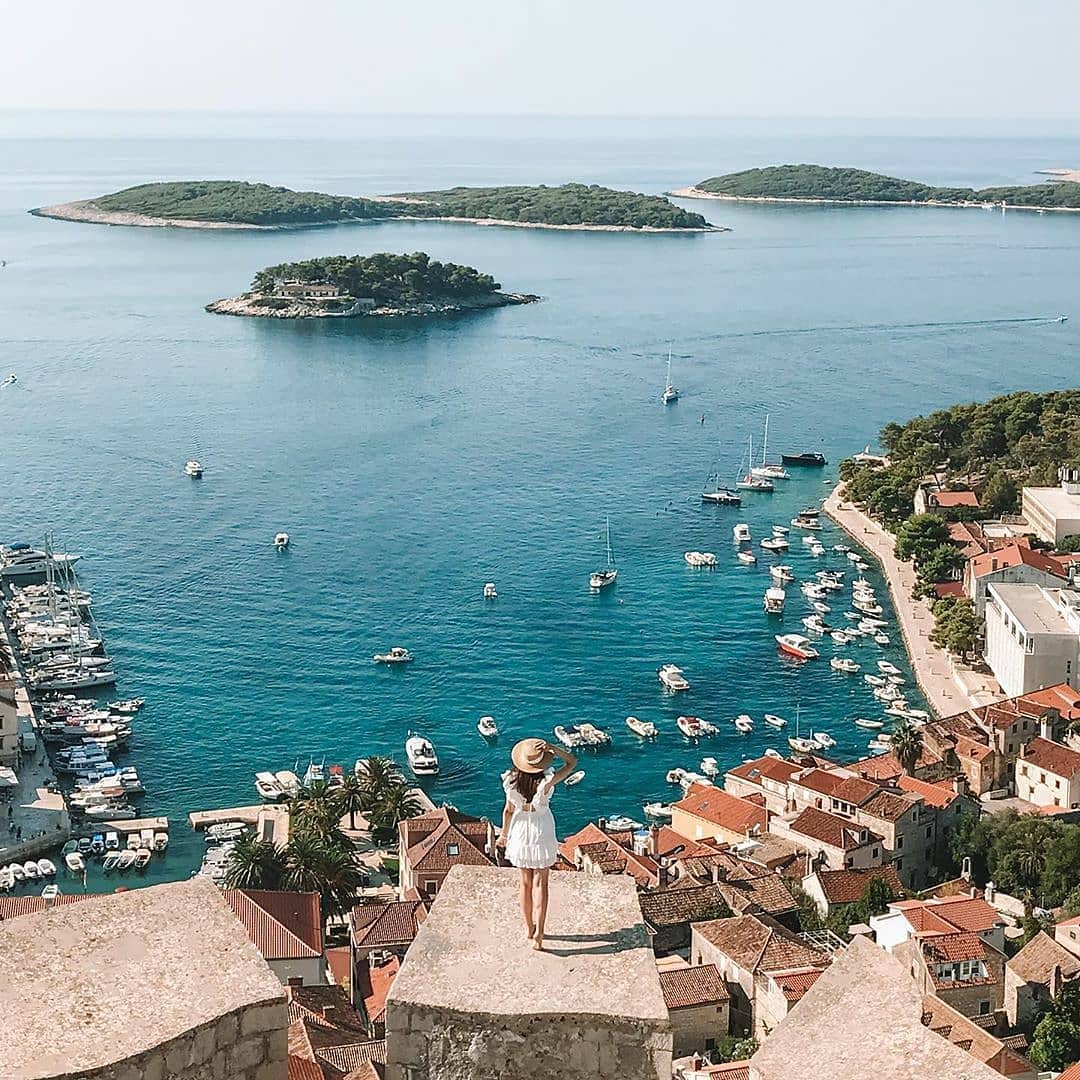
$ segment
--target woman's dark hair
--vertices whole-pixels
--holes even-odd
[[[512,782],[514,787],[526,802],[531,802],[535,796],[538,788],[545,775],[543,772],[530,773],[514,768]]]

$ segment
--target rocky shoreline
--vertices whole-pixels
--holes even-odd
[[[249,292],[237,297],[218,300],[206,305],[205,310],[211,313],[247,317],[287,319],[336,318],[382,318],[427,317],[462,313],[537,302],[541,299],[538,295],[496,292],[468,299],[449,298],[399,306],[365,307],[350,306],[342,310],[340,302],[330,302],[306,300],[283,301],[277,298]],[[265,301],[273,301],[272,306]]]

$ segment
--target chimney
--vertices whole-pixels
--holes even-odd
[[[966,778],[961,774],[957,774],[952,779],[952,785],[953,791],[956,796],[962,796],[967,794],[967,787]]]
[[[659,846],[659,836],[660,830],[658,825],[650,825],[648,833],[648,854],[654,856],[657,854]]]
[[[322,1013],[324,1019],[332,1023],[336,1022],[338,1014],[338,1006],[328,1004],[323,1006]]]
[[[1059,714],[1056,709],[1048,709],[1040,718],[1040,736],[1044,739],[1050,741],[1054,741],[1054,731]]]
[[[994,900],[996,893],[994,882],[990,881],[986,885],[984,891],[984,900],[989,904],[993,905]]]
[[[600,817],[602,818],[598,818],[596,823],[599,830],[606,833],[606,827],[607,823],[606,818]]]
[[[978,898],[979,892],[978,888],[973,885],[968,889],[969,897],[972,899]]]
[[[304,983],[302,976],[288,976],[287,985],[291,987],[302,987]]]
[[[721,879],[720,868],[719,863],[714,863],[711,869],[711,879],[712,883],[719,883]]]
[[[961,876],[962,879],[970,882],[972,878],[972,861],[970,856],[965,856],[962,861]]]
[[[992,557],[991,562],[991,572],[997,571],[998,567],[998,561],[996,557]]]

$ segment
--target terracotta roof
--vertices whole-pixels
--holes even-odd
[[[1023,695],[1019,700],[1025,703],[1029,703],[1037,708],[1056,707],[1064,720],[1080,719],[1080,693],[1072,688],[1066,683],[1062,683]]]
[[[860,806],[873,796],[879,789],[876,785],[862,778],[819,769],[812,769],[792,781],[793,784],[844,802]]]
[[[775,973],[771,977],[782,991],[786,1000],[790,1002],[797,1002],[812,987],[822,973],[822,968],[812,968],[802,971]]]
[[[931,902],[930,908],[933,912],[959,929],[974,932],[981,932],[1005,925],[1005,921],[1001,914],[981,897],[959,896]]]
[[[963,554],[969,558],[982,553],[986,547],[986,542],[981,525],[974,522],[949,522],[948,527],[948,533],[950,541],[961,546]]]
[[[386,1068],[384,1063],[375,1062],[370,1061],[364,1063],[357,1069],[347,1074],[343,1080],[384,1080],[385,1076]]]
[[[937,599],[942,599],[946,597],[962,597],[966,595],[963,582],[958,580],[947,580],[933,583],[932,587],[934,594]]]
[[[339,946],[325,949],[325,955],[329,972],[334,982],[339,985],[343,985],[349,981],[351,976],[351,950],[349,946]]]
[[[1057,1077],[1057,1080],[1080,1080],[1080,1061],[1069,1066],[1069,1067]]]
[[[729,770],[726,775],[735,776],[744,780],[757,781],[764,777],[784,784],[795,774],[801,770],[801,766],[787,760],[768,756],[763,756],[741,764]]]
[[[980,504],[975,493],[971,491],[951,491],[939,490],[929,494],[928,501],[933,505],[945,508],[956,507],[960,506],[978,508]]]
[[[659,977],[665,1003],[668,1009],[673,1009],[726,1002],[731,998],[715,964],[707,964],[659,971]]]
[[[922,780],[902,773],[895,781],[897,787],[905,791],[921,796],[925,804],[939,810],[946,808],[958,797],[951,779],[934,782]]]
[[[353,1042],[367,1037],[366,1029],[360,1015],[351,1003],[348,994],[342,986],[335,984],[313,984],[298,986],[287,985],[285,989],[290,1024],[299,1021],[318,1031],[310,1041],[312,1045],[322,1045],[337,1042]]]
[[[396,975],[400,968],[400,959],[394,955],[388,962],[380,964],[369,964],[368,969],[368,978],[370,989],[363,997],[365,1013],[372,1024],[384,1023],[386,998]]]
[[[324,1080],[324,1075],[320,1066],[313,1061],[290,1053],[287,1058],[287,1080]]]
[[[711,838],[704,838],[700,840],[689,839],[676,832],[667,825],[662,825],[657,831],[654,842],[656,856],[683,859],[700,855],[708,855],[719,851],[722,845]]]
[[[899,820],[917,804],[917,800],[911,796],[897,794],[879,789],[876,794],[862,804],[860,808],[861,812],[884,821],[894,822]]]
[[[768,972],[826,966],[829,962],[829,956],[807,945],[795,935],[768,916],[746,915],[694,924],[693,929],[741,968],[751,973]]]
[[[245,889],[223,889],[223,896],[247,931],[250,939],[266,960],[279,960],[318,957],[322,955],[322,921],[319,894],[312,892],[292,892]]]
[[[597,824],[588,823],[583,829],[562,841],[559,846],[561,855],[576,867],[579,856],[585,856],[605,874],[626,873],[633,877],[640,886],[646,887],[659,883],[660,869],[658,864],[652,857],[636,854],[633,850],[633,833],[625,830],[617,831],[602,830]]]
[[[874,780],[890,780],[902,774],[904,770],[893,754],[890,752],[885,754],[871,755],[844,766],[849,771],[857,773],[864,778]],[[939,763],[942,759],[940,754],[924,740],[922,753],[916,765],[917,769],[930,767]]]
[[[386,1040],[370,1040],[316,1049],[316,1059],[328,1064],[341,1073],[346,1074],[361,1067],[365,1063],[374,1061],[382,1063],[386,1062]]]
[[[373,949],[406,946],[412,943],[427,914],[427,905],[422,901],[395,901],[367,900],[354,906],[350,914],[353,946]]]
[[[1016,544],[1011,544],[997,550],[978,555],[970,560],[970,574],[976,578],[1017,565],[1026,565],[1062,579],[1067,577],[1059,561],[1029,547]]]
[[[752,905],[773,916],[779,916],[797,910],[798,905],[780,875],[774,872],[770,872],[744,880],[731,880],[719,883],[721,888],[733,908],[740,897],[746,902],[742,906]]]
[[[1056,925],[1061,926],[1080,926],[1080,915],[1059,921]]]
[[[0,896],[0,919],[5,921],[22,915],[31,914],[46,910],[47,907],[68,904],[94,898],[92,894],[60,894],[49,904],[40,896]]]
[[[485,851],[489,827],[487,822],[444,806],[433,812],[402,821],[399,826],[402,847],[406,850],[408,862],[414,869],[437,873],[447,871],[453,865],[494,865],[494,858]]]
[[[958,928],[936,913],[930,905],[918,900],[910,900],[894,903],[892,908],[903,912],[909,924],[916,934],[933,934],[946,935],[956,933]]]
[[[1035,1072],[1031,1066],[1005,1043],[981,1028],[977,1022],[979,1017],[967,1018],[938,997],[927,995],[923,1001],[922,1021],[923,1025],[975,1058],[1004,1076]]]
[[[1044,931],[1039,931],[1022,949],[1006,962],[1006,966],[1026,983],[1049,984],[1051,974],[1055,966],[1060,966],[1062,975],[1066,979],[1071,979],[1080,974],[1080,959],[1066,949]]]
[[[691,786],[685,798],[673,804],[673,809],[677,809],[733,833],[746,834],[756,829],[762,832],[767,831],[768,813],[763,808],[715,787],[695,783]]]
[[[858,825],[834,815],[812,807],[807,807],[790,824],[791,831],[820,842],[846,851],[853,850],[872,842],[880,842],[881,838]],[[862,832],[866,833],[866,840],[859,839]]]
[[[676,926],[715,917],[718,910],[727,910],[727,904],[719,888],[714,883],[652,890],[638,895],[644,920],[655,929]]]
[[[701,1072],[711,1080],[718,1078],[722,1080],[751,1080],[750,1071],[750,1063],[748,1059],[742,1061],[728,1062],[705,1067]]]
[[[983,761],[994,753],[993,749],[988,745],[963,735],[956,736],[955,751],[958,757],[972,760]]]
[[[974,932],[957,931],[952,933],[936,934],[921,938],[922,951],[928,960],[944,963],[976,959],[982,960],[986,957],[984,942]]]
[[[890,887],[893,898],[904,896],[903,886],[893,866],[889,865],[877,868],[863,869],[817,870],[816,874],[825,898],[829,904],[842,904],[855,903],[863,898],[871,880],[882,879]]]
[[[1022,749],[1020,761],[1060,777],[1071,778],[1080,772],[1080,754],[1059,743],[1038,737],[1033,739]]]

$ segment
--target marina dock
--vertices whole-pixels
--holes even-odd
[[[193,811],[187,816],[191,828],[197,831],[201,831],[215,824],[230,823],[240,823],[253,827],[258,823],[260,813],[267,809],[273,809],[272,805],[262,804],[257,805],[211,810]]]
[[[125,834],[138,833],[145,829],[149,829],[155,832],[169,832],[169,819],[165,816],[150,817],[101,822],[101,828]]]

